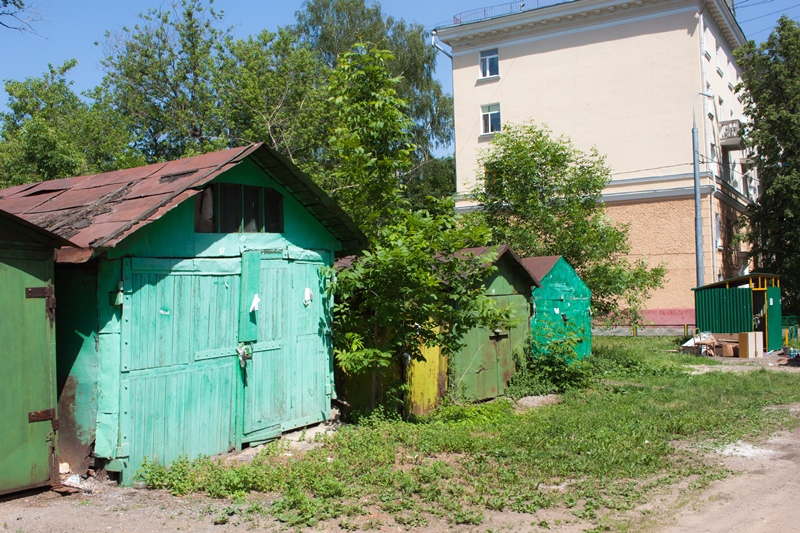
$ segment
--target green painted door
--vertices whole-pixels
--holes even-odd
[[[240,320],[245,323],[254,325],[254,334],[243,337],[244,329],[240,327],[240,343],[249,352],[242,368],[242,381],[244,388],[243,441],[253,443],[279,436],[286,416],[289,388],[287,384],[289,363],[291,359],[292,345],[287,336],[289,318],[286,307],[290,281],[289,262],[281,258],[272,258],[258,251],[243,252],[242,265],[242,302],[246,304],[242,308]]]
[[[242,307],[240,319],[255,325],[256,333],[240,339],[240,344],[248,353],[243,370],[244,395],[243,442],[258,442],[277,437],[281,432],[324,420],[329,417],[331,387],[330,342],[330,317],[320,262],[288,260],[268,252],[253,251],[242,254],[242,301],[248,304]],[[253,311],[254,301],[258,301],[258,311]]]
[[[0,433],[0,494],[25,488],[47,485],[58,480],[54,456],[55,438],[52,419],[55,415],[56,397],[54,342],[53,325],[47,315],[47,297],[27,297],[26,288],[52,288],[51,281],[53,277],[52,252],[31,252],[0,249],[0,307],[3,311],[0,321],[0,358],[3,370],[0,380],[0,419],[2,426]]]
[[[782,333],[781,289],[778,287],[768,287],[766,291],[766,299],[765,306],[766,310],[767,332],[767,350],[777,350],[781,349],[783,344]]]
[[[519,295],[494,296],[498,306],[511,306],[518,323],[508,331],[503,330],[491,331],[486,328],[475,328],[468,333],[464,340],[465,345],[454,358],[454,380],[451,387],[459,398],[470,400],[477,400],[493,398],[504,394],[509,381],[515,370],[514,350],[523,348],[528,330],[528,306],[527,297]]]
[[[325,290],[325,281],[323,277],[322,263],[297,261],[293,266],[293,280],[289,308],[298,320],[291,322],[295,328],[294,335],[296,348],[293,367],[292,400],[288,414],[287,426],[296,427],[325,420],[330,417],[330,398],[332,387],[331,344],[331,317]]]
[[[236,448],[238,444],[236,423],[241,386],[238,352],[240,259],[201,259],[177,260],[135,258],[123,260],[124,293],[121,326],[122,354],[120,412],[120,443],[115,456],[126,459],[127,467],[122,479],[127,483],[138,470],[145,457],[162,464],[169,464],[180,456],[212,455]]]

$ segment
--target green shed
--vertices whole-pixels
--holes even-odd
[[[745,276],[736,277],[695,288],[695,301],[696,327],[705,332],[728,334],[752,331],[763,331],[764,348],[768,351],[781,349],[783,345],[780,276],[766,273],[752,273]]]
[[[2,312],[0,323],[0,342],[3,373],[0,379],[0,418],[2,425],[0,442],[0,494],[58,483],[58,471],[55,453],[58,420],[56,410],[55,349],[55,300],[53,292],[54,249],[64,245],[71,245],[68,241],[0,210],[0,308]]]
[[[182,455],[190,458],[230,451],[275,438],[284,431],[329,419],[332,388],[331,311],[321,267],[332,266],[336,253],[357,251],[365,239],[352,221],[311,179],[278,153],[259,144],[144,167],[52,181],[0,190],[0,207],[75,243],[78,248],[59,250],[55,267],[59,329],[56,338],[60,460],[79,473],[91,466],[99,471],[118,472],[123,484],[130,484],[146,457],[166,465]]]
[[[498,306],[511,306],[513,313],[512,318],[516,324],[506,331],[478,327],[468,332],[464,339],[464,347],[449,360],[451,376],[448,387],[458,399],[481,400],[494,398],[503,395],[511,377],[516,370],[514,352],[525,348],[529,331],[531,289],[537,285],[536,279],[507,245],[496,247],[485,247],[465,249],[462,254],[477,256],[496,251],[495,265],[498,269],[485,282],[486,294],[497,302]]]
[[[592,330],[591,321],[591,291],[567,261],[562,256],[543,256],[522,259],[522,263],[533,273],[539,285],[532,289],[532,315],[530,323],[531,333],[536,345],[543,346],[553,340],[575,336],[578,340],[575,351],[578,358],[582,359],[590,355]]]

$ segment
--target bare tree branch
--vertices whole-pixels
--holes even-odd
[[[35,5],[25,5],[24,0],[0,0],[0,27],[8,29],[16,30],[22,33],[26,32],[38,35],[32,24],[45,20],[42,14]]]

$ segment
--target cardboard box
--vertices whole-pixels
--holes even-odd
[[[759,331],[755,333],[755,339],[756,357],[763,358],[764,356],[764,346],[763,337],[764,333]]]
[[[736,344],[725,342],[721,343],[722,349],[722,357],[734,357],[734,348],[738,347]]]
[[[763,332],[743,332],[739,334],[740,358],[755,358],[764,356],[763,343]]]

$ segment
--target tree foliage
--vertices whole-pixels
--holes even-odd
[[[231,144],[263,142],[287,156],[290,160],[312,175],[318,175],[328,135],[328,126],[333,120],[331,107],[328,102],[327,87],[330,71],[308,45],[300,42],[295,34],[280,28],[277,34],[264,31],[256,36],[235,40],[229,37],[224,44],[224,52],[219,54],[214,84],[218,95],[224,123]]]
[[[651,290],[660,287],[666,270],[661,266],[649,268],[644,260],[632,262],[625,257],[629,251],[627,227],[613,223],[606,214],[601,198],[602,191],[610,178],[610,172],[603,159],[594,149],[588,154],[576,149],[567,138],[552,138],[552,133],[529,122],[521,125],[504,124],[502,132],[495,134],[491,147],[480,155],[480,162],[486,173],[479,181],[476,196],[484,208],[472,215],[486,222],[492,231],[493,241],[509,244],[520,256],[561,255],[573,266],[592,291],[592,305],[595,316],[638,319],[638,312]]]
[[[444,92],[440,83],[433,78],[438,54],[436,50],[427,44],[427,34],[422,25],[399,20],[384,14],[379,3],[365,0],[306,0],[296,15],[298,21],[295,30],[302,39],[306,40],[330,68],[335,67],[339,56],[349,51],[357,42],[372,42],[379,48],[388,50],[392,57],[386,59],[386,65],[390,73],[399,79],[396,89],[399,96],[409,104],[408,113],[414,123],[413,140],[418,150],[417,159],[428,160],[432,148],[447,146],[453,139],[452,97]]]
[[[212,0],[206,5],[200,0],[182,0],[180,4],[150,10],[139,15],[140,22],[132,28],[123,27],[121,34],[106,33],[107,57],[102,63],[106,70],[102,88],[115,109],[128,118],[137,150],[150,162],[175,159],[221,149],[227,145],[213,84],[215,70],[214,57],[227,32],[216,27],[223,16],[211,7]]]
[[[737,88],[744,100],[745,110],[751,121],[745,126],[745,136],[754,151],[754,159],[761,185],[761,197],[748,211],[749,227],[747,232],[751,245],[751,255],[755,257],[759,268],[780,274],[784,298],[783,305],[794,313],[800,312],[800,92],[800,24],[783,15],[767,40],[758,46],[752,40],[736,52],[742,71],[742,82]]]
[[[28,5],[22,0],[0,0],[0,27],[21,32],[25,32],[36,33],[32,24],[44,20],[41,14],[35,7]]]
[[[369,249],[348,268],[340,270],[332,289],[336,296],[335,354],[340,367],[347,373],[383,372],[394,365],[403,368],[412,360],[422,360],[422,346],[440,346],[445,353],[452,354],[457,351],[466,332],[478,325],[494,327],[509,320],[508,310],[495,308],[491,300],[484,295],[483,281],[494,271],[492,255],[477,257],[460,255],[460,250],[488,237],[484,229],[475,226],[462,224],[451,200],[438,200],[443,204],[433,211],[403,209],[395,211],[392,222],[381,227],[375,232]]]
[[[440,204],[432,204],[426,199],[430,197],[441,199],[452,197],[456,191],[456,169],[454,156],[450,155],[437,158],[433,157],[425,161],[420,162],[402,177],[404,187],[404,197],[408,199],[414,209],[431,209]]]
[[[0,114],[2,125],[0,129],[0,178],[5,186],[125,168],[141,164],[142,160],[130,150],[128,136],[124,126],[124,120],[100,98],[88,105],[71,88],[72,82],[67,79],[68,72],[78,63],[70,59],[58,68],[48,64],[48,71],[38,78],[29,78],[23,81],[6,81],[5,88],[9,95],[8,112]]]
[[[329,101],[335,110],[329,142],[330,155],[324,184],[331,195],[353,218],[368,236],[372,236],[378,227],[388,224],[396,214],[399,198],[399,176],[410,168],[414,146],[410,141],[411,121],[405,113],[405,101],[399,98],[395,89],[400,80],[391,76],[386,68],[386,61],[391,59],[391,54],[368,43],[358,43],[351,52],[343,53],[331,77]]]

